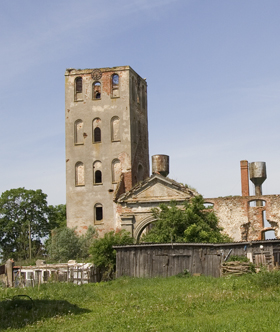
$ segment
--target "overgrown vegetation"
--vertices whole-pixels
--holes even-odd
[[[153,209],[153,215],[157,220],[153,225],[150,231],[140,239],[144,242],[166,243],[175,242],[185,242],[210,243],[231,242],[231,239],[226,235],[222,233],[222,228],[218,226],[218,219],[211,208],[205,208],[203,197],[199,195],[192,198],[190,202],[185,202],[183,210],[176,205],[176,202],[171,202],[170,205],[164,204],[160,204],[160,207]]]
[[[227,260],[227,262],[239,261],[240,262],[250,262],[250,261],[246,256],[242,255],[231,255]]]
[[[89,256],[89,249],[92,244],[97,237],[96,231],[91,225],[85,234],[81,236],[77,234],[75,229],[71,229],[67,227],[58,228],[53,230],[51,238],[48,241],[46,245],[48,256],[48,258],[54,261],[65,262],[71,259],[87,259]]]
[[[114,332],[133,331],[140,332],[144,331],[189,332],[247,332],[251,331],[274,332],[279,331],[280,319],[278,304],[280,300],[280,272],[262,272],[258,274],[225,278],[198,277],[178,278],[179,277],[143,279],[121,278],[107,283],[91,284],[76,286],[72,284],[50,284],[42,285],[38,288],[14,289],[0,290],[0,324],[2,330],[17,331],[20,327],[21,331],[38,331],[42,332],[59,331],[91,331]],[[27,298],[12,300],[14,295],[25,294],[31,297],[33,301],[32,308]]]
[[[116,232],[112,231],[107,233],[105,233],[104,237],[99,239],[95,240],[89,250],[90,254],[92,255],[92,259],[95,265],[99,267],[103,270],[103,280],[110,280],[114,277],[116,266],[116,251],[112,246],[120,245],[133,244],[133,239],[130,234],[130,233],[124,230],[120,230],[122,231]]]

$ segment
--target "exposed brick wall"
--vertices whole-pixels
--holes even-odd
[[[246,160],[242,160],[241,162],[240,160],[241,174],[241,180],[242,196],[249,196],[249,184],[248,167],[248,161]]]
[[[236,241],[253,240],[259,240],[264,238],[264,232],[268,230],[274,230],[277,238],[280,238],[280,232],[279,228],[280,220],[280,195],[263,195],[261,196],[242,196],[224,197],[205,199],[205,201],[214,204],[213,208],[219,220],[220,226],[224,227],[224,231]],[[263,206],[250,206],[250,202],[255,200],[260,200],[264,201]],[[272,227],[264,227],[263,222],[263,212],[266,211],[266,218]]]

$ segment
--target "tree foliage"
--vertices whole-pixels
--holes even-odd
[[[47,195],[40,190],[28,190],[24,188],[19,188],[17,189],[13,189],[3,192],[0,198],[0,242],[1,254],[4,260],[11,257],[15,259],[25,259],[29,257],[30,246],[29,244],[31,241],[31,251],[33,257],[39,254],[42,249],[42,239],[48,235],[52,227],[52,226],[48,219],[49,211],[47,203]]]
[[[142,242],[168,243],[173,242],[184,242],[211,243],[228,242],[232,240],[228,236],[221,233],[222,228],[218,226],[218,220],[212,209],[204,206],[203,196],[199,195],[192,198],[190,202],[185,202],[183,210],[177,207],[176,202],[171,202],[170,205],[165,204],[161,204],[159,208],[152,209],[154,216],[157,220],[152,226],[151,231],[142,237]]]
[[[66,205],[64,204],[58,204],[60,205],[52,206],[54,205],[49,205],[49,221],[52,227],[52,229],[66,227],[67,224],[66,219]]]
[[[97,266],[103,269],[104,273],[103,274],[103,279],[112,279],[115,271],[116,263],[116,251],[112,246],[119,245],[133,244],[133,239],[130,234],[130,233],[124,230],[120,230],[122,231],[116,232],[112,231],[107,233],[105,233],[104,237],[99,239],[95,240],[89,251],[92,256],[93,263]]]
[[[53,230],[51,238],[48,241],[46,246],[49,258],[55,261],[65,262],[71,259],[77,259],[81,258],[84,259],[88,258],[89,254],[89,249],[93,242],[97,237],[96,231],[91,225],[83,236],[78,236],[75,229],[71,229],[67,227],[58,228]]]

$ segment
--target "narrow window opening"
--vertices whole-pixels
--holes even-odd
[[[101,83],[99,82],[94,82],[93,85],[93,99],[101,99]]]
[[[101,221],[103,218],[103,211],[102,207],[96,207],[96,219],[97,221]]]
[[[101,142],[101,129],[98,127],[97,126],[94,130],[94,142]]]
[[[82,93],[82,77],[78,77],[77,79],[76,77],[76,93]]]
[[[100,143],[101,141],[101,119],[99,118],[95,118],[92,123],[92,142],[95,143]]]
[[[79,101],[82,100],[82,77],[77,77],[75,80],[75,101]]]
[[[117,97],[121,96],[119,94],[119,75],[115,74],[113,74],[112,77],[112,97]]]
[[[95,173],[95,183],[97,184],[98,183],[102,183],[102,172],[99,170],[98,169]]]
[[[98,160],[93,163],[93,184],[102,184],[102,165],[101,161]]]
[[[102,204],[98,203],[97,203],[94,208],[94,220],[95,224],[100,224],[102,222],[103,218],[103,208]]]

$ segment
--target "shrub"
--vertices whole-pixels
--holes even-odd
[[[93,262],[95,265],[103,269],[103,280],[110,280],[114,278],[115,271],[116,265],[116,251],[112,246],[119,245],[133,244],[133,239],[130,234],[130,233],[124,230],[120,230],[122,231],[116,232],[112,231],[107,233],[105,233],[104,237],[99,239],[95,240],[89,251],[92,256]]]
[[[89,249],[92,244],[94,240],[97,236],[94,228],[90,226],[87,231],[86,234],[79,237],[76,233],[75,229],[71,229],[67,227],[64,227],[53,230],[51,239],[47,242],[47,251],[49,256],[52,260],[59,261],[67,261],[71,259],[75,259],[79,258],[86,259],[89,255]]]
[[[228,257],[227,262],[237,261],[242,262],[250,262],[250,261],[246,256],[242,255],[231,255],[233,256],[229,256],[229,259]]]
[[[171,201],[169,205],[165,204],[160,204],[159,208],[153,209],[153,216],[157,221],[153,223],[151,230],[141,238],[142,242],[168,243],[177,242],[213,243],[230,242],[232,241],[229,236],[222,233],[222,229],[218,224],[218,220],[212,208],[205,208],[203,196],[199,195],[192,198],[191,200],[184,203],[184,208],[182,209],[178,207],[176,201]]]

